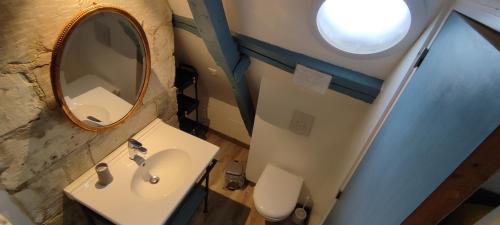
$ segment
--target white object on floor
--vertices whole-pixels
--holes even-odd
[[[307,213],[304,208],[296,208],[294,211],[294,213],[292,219],[293,222],[298,225],[303,225],[307,216]]]
[[[291,214],[295,207],[303,184],[303,178],[297,176],[273,165],[267,164],[262,174],[257,181],[254,191],[253,197],[255,206],[260,215],[262,215],[267,221],[276,222],[286,219]]]

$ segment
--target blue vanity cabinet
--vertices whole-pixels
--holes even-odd
[[[346,188],[328,217],[324,225],[398,225],[417,208],[469,155],[500,123],[500,54],[499,50],[500,34],[456,12],[452,12],[430,48],[426,57],[409,82]]]
[[[203,207],[203,213],[207,213],[208,209],[209,181],[210,173],[217,163],[217,159],[213,159],[206,168],[205,172],[201,176],[199,179],[191,189],[186,195],[182,201],[177,207],[175,211],[171,214],[165,223],[165,225],[188,225],[195,214],[198,210],[199,207]],[[95,212],[85,206],[80,204],[83,211],[87,217],[88,223],[96,225],[115,225],[112,222]],[[203,201],[204,205],[200,206]]]

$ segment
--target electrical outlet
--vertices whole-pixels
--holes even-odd
[[[309,136],[313,126],[314,120],[315,117],[311,115],[295,109],[291,120],[289,126],[289,130],[299,135],[305,136]]]

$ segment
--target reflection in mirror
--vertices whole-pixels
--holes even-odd
[[[55,86],[58,97],[70,119],[85,129],[95,130],[116,124],[127,117],[141,99],[149,77],[149,53],[144,33],[137,22],[129,14],[113,8],[102,8],[89,12],[71,25],[62,36],[59,56],[54,71],[59,84]]]

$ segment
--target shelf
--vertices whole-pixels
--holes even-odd
[[[188,87],[196,82],[198,78],[198,74],[197,72],[193,67],[182,64],[176,69],[176,76],[174,84],[175,88],[176,87],[181,91],[182,91]]]
[[[197,122],[185,117],[179,117],[179,119],[180,129],[185,132],[189,133],[200,138],[204,139],[206,138],[205,136],[208,130],[209,129],[205,126]]]
[[[198,100],[182,94],[178,94],[177,97],[178,109],[178,113],[182,115],[180,116],[185,116],[196,110],[199,104],[199,102]]]

